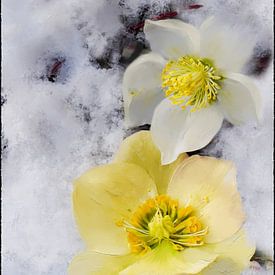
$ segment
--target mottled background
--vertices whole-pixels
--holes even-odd
[[[142,22],[147,18],[158,19],[175,16],[198,26],[209,15],[221,16],[226,23],[235,23],[241,29],[257,35],[257,45],[246,70],[254,79],[263,96],[264,111],[262,123],[258,126],[251,124],[236,128],[226,122],[215,140],[200,153],[235,160],[238,170],[238,183],[247,213],[246,227],[251,238],[256,241],[257,251],[251,267],[245,274],[272,274],[273,244],[273,190],[272,186],[273,118],[273,100],[272,61],[273,53],[272,20],[273,4],[271,0],[204,0],[200,1],[114,0],[35,0],[2,0],[3,48],[2,74],[3,78],[1,102],[2,108],[2,197],[2,275],[66,274],[66,268],[73,255],[82,250],[84,246],[77,231],[72,214],[71,202],[72,180],[90,167],[109,162],[124,137],[140,129],[125,129],[123,122],[123,103],[121,93],[122,76],[126,66],[147,47],[142,30]],[[148,129],[147,125],[140,128]]]

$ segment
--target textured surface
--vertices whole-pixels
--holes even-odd
[[[256,260],[245,274],[272,274],[272,269],[265,270],[272,263],[266,259],[272,259],[273,230],[272,153],[273,149],[272,126],[273,115],[272,70],[271,65],[266,70],[272,47],[272,0],[260,1],[217,0],[205,1],[172,1],[172,5],[168,5],[168,1],[147,0],[139,1],[123,1],[63,0],[59,1],[33,0],[20,1],[12,0],[4,0],[2,4],[3,12],[3,81],[1,102],[3,118],[2,141],[3,182],[2,193],[3,197],[2,236],[2,271],[3,275],[22,274],[66,274],[67,265],[74,254],[83,249],[83,244],[76,229],[72,215],[71,200],[72,180],[78,176],[89,167],[109,162],[124,136],[138,129],[130,130],[124,128],[121,89],[121,79],[125,66],[145,47],[142,33],[138,32],[144,18],[167,15],[174,16],[176,11],[181,19],[199,25],[208,15],[218,15],[237,24],[238,28],[257,33],[258,45],[246,71],[252,74],[263,95],[264,111],[261,126],[250,125],[239,127],[232,127],[226,122],[218,137],[200,153],[221,157],[235,161],[237,166],[239,187],[247,213],[247,229],[251,238],[255,240],[258,250]]]

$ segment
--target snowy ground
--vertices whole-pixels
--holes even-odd
[[[3,118],[2,141],[3,182],[2,191],[3,200],[2,205],[2,275],[14,275],[45,274],[49,275],[66,274],[66,268],[71,258],[84,247],[75,226],[71,209],[72,180],[90,167],[110,161],[121,141],[129,132],[123,125],[123,113],[121,91],[121,79],[125,67],[130,60],[128,54],[131,48],[140,48],[143,44],[142,34],[128,34],[126,26],[138,23],[138,13],[148,17],[157,15],[170,9],[178,12],[180,18],[198,25],[209,15],[223,16],[226,21],[236,22],[239,26],[257,34],[258,47],[248,69],[253,76],[263,95],[264,111],[263,120],[260,126],[248,125],[241,127],[231,127],[226,123],[217,138],[200,153],[222,157],[235,161],[238,168],[238,182],[247,212],[247,229],[251,238],[255,240],[258,251],[252,268],[245,274],[272,274],[271,260],[273,256],[273,189],[272,185],[273,119],[272,69],[270,65],[264,72],[272,47],[272,17],[273,5],[271,0],[258,1],[254,0],[230,0],[178,1],[144,0],[140,1],[52,0],[4,0],[2,4],[3,38],[3,80],[1,101]],[[187,9],[192,4],[202,4],[203,8]],[[147,10],[139,8],[147,4]],[[168,2],[173,2],[172,6],[168,7]]]

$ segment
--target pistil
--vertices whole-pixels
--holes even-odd
[[[123,220],[116,225],[123,227],[128,234],[128,241],[133,253],[144,253],[157,247],[163,240],[170,242],[174,248],[174,249],[179,251],[187,247],[199,246],[203,245],[203,239],[207,232],[207,228],[203,228],[202,224],[196,216],[191,206],[180,207],[178,202],[165,195],[161,195],[148,200],[138,208],[129,221]]]

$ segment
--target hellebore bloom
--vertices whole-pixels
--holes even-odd
[[[250,78],[239,73],[251,56],[254,44],[248,35],[244,40],[240,33],[217,23],[214,18],[210,18],[198,29],[177,19],[170,19],[158,21],[146,20],[144,29],[145,37],[149,41],[152,52],[142,55],[129,65],[125,72],[123,80],[123,91],[126,125],[132,127],[144,124],[151,124],[151,128],[153,140],[161,152],[163,164],[167,164],[175,160],[180,153],[194,151],[202,148],[208,144],[220,129],[224,117],[233,124],[239,124],[252,120],[259,120],[261,103],[260,94]]]
[[[234,166],[230,161],[220,160],[209,157],[180,155],[176,161],[168,165],[162,166],[159,151],[152,142],[150,131],[142,131],[124,140],[118,153],[113,163],[95,168],[88,171],[75,181],[73,196],[73,205],[75,217],[81,235],[87,246],[86,251],[80,254],[73,259],[69,267],[69,275],[89,275],[93,274],[112,275],[150,275],[197,274],[205,275],[222,274],[239,274],[248,264],[255,250],[249,243],[242,228],[244,217],[241,201],[236,184],[236,172]]]

